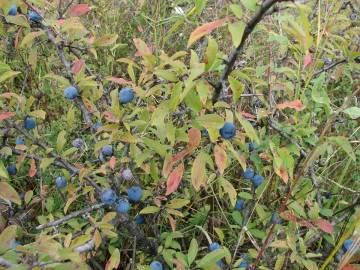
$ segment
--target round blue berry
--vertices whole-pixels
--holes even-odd
[[[17,7],[14,3],[10,8],[8,12],[9,17],[10,16],[14,16],[17,15]]]
[[[253,170],[250,168],[245,168],[247,169],[243,172],[242,177],[245,179],[250,180],[254,177],[255,173],[254,170]]]
[[[127,181],[131,181],[129,180],[133,179],[133,175],[131,170],[128,168],[126,169],[124,169],[121,173],[122,178]]]
[[[113,153],[112,146],[110,145],[104,145],[106,146],[102,147],[101,151],[104,156],[111,156]]]
[[[127,189],[127,191],[128,197],[130,201],[135,202],[139,202],[141,199],[143,195],[143,190],[138,186],[133,186]]]
[[[57,188],[60,189],[65,188],[67,185],[67,181],[65,177],[64,176],[60,176],[58,177],[57,177],[55,181],[56,183]]]
[[[119,93],[119,100],[121,104],[126,104],[132,101],[134,97],[134,92],[131,88],[127,87],[123,88],[122,88]]]
[[[222,269],[225,265],[223,261],[224,260],[218,260],[216,263],[219,268]]]
[[[76,138],[78,139],[74,139],[72,142],[72,145],[76,148],[80,148],[82,147],[84,143],[82,139],[80,138]]]
[[[353,241],[350,239],[348,239],[344,241],[343,245],[342,249],[343,247],[344,252],[347,252],[350,248],[351,244],[352,246]]]
[[[271,217],[270,223],[271,222],[273,224],[281,224],[282,222],[282,220],[279,216],[277,212],[274,212]]]
[[[24,128],[27,129],[34,129],[36,125],[36,122],[34,118],[32,117],[26,117],[24,121]]]
[[[17,137],[15,143],[17,145],[24,145],[25,143],[25,139],[22,137]]]
[[[106,204],[110,205],[114,203],[115,203],[115,202],[117,198],[116,194],[112,189],[108,188],[108,189],[103,190],[101,194],[101,201]]]
[[[145,219],[143,215],[137,215],[135,218],[135,223],[139,225],[142,224],[146,223],[145,222]]]
[[[153,270],[163,270],[163,266],[161,262],[157,261],[154,261],[150,263],[150,268]]]
[[[226,139],[230,139],[234,137],[236,133],[236,129],[234,124],[229,122],[225,122],[224,126],[220,129],[220,134],[222,138]]]
[[[117,201],[116,206],[116,211],[119,213],[127,213],[130,209],[130,205],[129,201],[125,198],[121,198]]]
[[[13,165],[9,165],[7,168],[7,171],[9,175],[16,175],[17,171],[17,170],[16,166],[12,164]]]
[[[248,148],[250,152],[251,152],[257,149],[258,147],[256,143],[255,142],[251,142],[248,144]]]
[[[209,135],[208,130],[204,129],[201,131],[201,135],[204,137],[209,137]]]
[[[209,246],[209,250],[212,251],[217,250],[221,248],[221,245],[220,244],[216,242],[212,242]]]
[[[72,100],[76,98],[78,94],[77,88],[73,86],[70,86],[64,89],[64,94],[65,98],[70,99],[68,100]]]
[[[28,16],[30,21],[35,22],[41,22],[43,18],[38,13],[34,11],[30,11]]]
[[[264,177],[260,175],[255,175],[251,180],[254,187],[256,188],[262,184],[264,180]]]
[[[239,199],[236,201],[235,208],[236,210],[240,211],[244,208],[245,202],[243,199]]]
[[[243,260],[239,265],[238,267],[241,268],[245,268],[245,269],[249,267],[249,265],[247,261]]]

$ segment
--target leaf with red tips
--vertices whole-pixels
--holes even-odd
[[[114,114],[110,111],[105,111],[103,114],[105,118],[108,122],[116,123],[120,122],[119,121]]]
[[[289,101],[279,104],[276,105],[276,108],[280,110],[287,108],[296,109],[294,110],[300,111],[304,109],[304,107],[301,101],[299,100],[295,100],[293,101]]]
[[[90,6],[87,4],[80,4],[73,6],[69,11],[69,15],[75,17],[83,15],[89,12],[90,10]]]
[[[114,156],[112,156],[109,161],[109,167],[112,169],[114,169],[116,164],[116,157]]]
[[[128,81],[122,78],[112,77],[107,77],[106,80],[112,81],[120,85],[129,84],[131,85],[133,83],[130,81]]]
[[[320,219],[316,221],[315,220],[314,225],[315,225],[320,229],[325,232],[330,234],[334,232],[334,226],[328,221],[324,219]]]
[[[15,115],[17,114],[14,112],[2,112],[4,113],[0,113],[0,121],[2,121],[14,116]]]
[[[134,55],[139,56],[147,56],[152,54],[152,52],[151,50],[142,39],[138,38],[134,38],[133,41],[135,46],[137,50],[136,54]]]
[[[205,24],[195,29],[190,35],[187,46],[188,48],[196,41],[207,34],[208,34],[215,29],[223,25],[227,19],[220,19],[209,23],[205,23]]]
[[[214,150],[215,162],[219,171],[222,176],[225,170],[227,166],[227,157],[226,153],[224,149],[218,145],[217,144],[214,148]]]
[[[311,64],[312,62],[312,57],[310,53],[307,53],[304,57],[304,68],[305,68]]]
[[[85,61],[81,59],[76,59],[78,60],[75,60],[73,64],[72,69],[71,69],[74,74],[78,74],[85,65]]]
[[[28,174],[29,177],[33,177],[35,176],[37,171],[35,159],[31,159],[31,163],[30,168]]]
[[[166,196],[176,191],[181,181],[184,170],[184,166],[183,163],[180,163],[180,165],[172,171],[168,177],[167,182]]]

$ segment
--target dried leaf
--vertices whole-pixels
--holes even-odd
[[[222,176],[225,170],[227,166],[227,157],[226,153],[224,149],[218,145],[217,144],[214,148],[214,150],[215,162],[219,171]]]
[[[111,169],[114,169],[116,164],[116,157],[114,156],[112,156],[109,161],[109,165]]]
[[[176,191],[181,181],[184,170],[184,166],[182,162],[180,165],[171,172],[167,180],[167,183],[166,196]]]
[[[130,81],[128,81],[122,78],[112,77],[107,77],[106,80],[115,82],[116,83],[120,85],[128,84],[130,85],[133,83]]]
[[[206,176],[205,163],[205,157],[203,153],[201,151],[195,159],[192,167],[191,174],[192,184],[196,191],[199,191],[201,186],[205,185]]]
[[[189,48],[193,43],[199,39],[212,31],[217,28],[221,26],[225,23],[226,19],[220,19],[209,23],[205,23],[205,24],[195,29],[191,34],[188,41],[187,47]]]
[[[78,60],[75,60],[73,64],[72,69],[71,69],[74,74],[78,74],[85,65],[85,61],[81,59],[76,59]]]
[[[0,113],[0,121],[2,121],[9,118],[14,116],[15,115],[17,114],[14,112],[2,112],[4,113]]]
[[[320,219],[316,221],[315,220],[314,225],[315,225],[320,229],[325,232],[330,234],[334,232],[334,226],[328,221],[324,219]]]
[[[31,163],[30,168],[28,174],[29,177],[34,177],[36,174],[37,170],[36,166],[36,162],[35,159],[31,159]]]
[[[20,197],[16,191],[9,183],[5,182],[0,182],[0,198],[11,201],[19,205],[21,205],[21,201]]]
[[[87,4],[80,4],[73,6],[69,11],[69,15],[75,17],[83,15],[89,12],[90,10],[90,6]]]
[[[287,108],[296,109],[294,110],[300,111],[304,109],[304,107],[301,101],[299,100],[295,100],[293,101],[289,101],[279,104],[276,105],[276,108],[280,110]]]
[[[147,46],[145,42],[139,38],[134,38],[136,39],[133,39],[134,44],[137,50],[136,55],[137,56],[147,56],[152,54],[152,53],[151,49]]]

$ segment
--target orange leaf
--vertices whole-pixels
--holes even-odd
[[[96,108],[94,104],[88,99],[84,97],[82,98],[84,105],[89,112],[92,113],[96,112],[97,109]]]
[[[188,147],[189,151],[190,149],[192,150],[196,148],[200,143],[201,139],[201,134],[200,130],[199,130],[195,128],[191,128],[188,132],[188,139],[189,137]]]
[[[37,171],[36,164],[36,163],[34,159],[31,159],[31,163],[30,168],[28,174],[29,177],[34,177]]]
[[[227,19],[220,19],[209,23],[205,23],[205,24],[195,29],[191,34],[188,41],[187,47],[189,48],[193,43],[199,39],[212,31],[217,28],[223,25]]]
[[[83,15],[89,12],[90,10],[90,6],[87,4],[79,4],[75,6],[70,9],[69,12],[70,16],[74,16],[75,17]]]
[[[120,85],[128,84],[132,84],[132,82],[130,81],[128,81],[122,78],[112,77],[108,77],[107,80],[112,81]]]
[[[282,164],[280,167],[276,167],[275,169],[275,173],[285,182],[286,185],[288,182],[289,177],[285,167]]]
[[[176,221],[170,214],[168,217],[170,225],[174,233],[176,230]]]
[[[340,269],[342,270],[359,270],[359,268],[357,268],[357,267],[353,265],[348,264],[346,265],[345,266]]]
[[[315,225],[320,229],[325,232],[330,234],[334,232],[334,228],[332,224],[328,221],[324,219],[320,219],[316,221],[315,220],[314,225]]]
[[[114,156],[112,156],[109,161],[109,165],[111,169],[114,169],[116,164],[116,157]]]
[[[0,113],[0,121],[2,121],[11,117],[17,114],[13,112],[2,112],[4,113]]]
[[[246,112],[240,111],[240,114],[245,118],[252,119],[256,119],[256,116],[255,116],[251,114]]]
[[[105,119],[110,122],[114,123],[118,123],[119,121],[113,113],[109,111],[105,111],[107,112],[104,112]]]
[[[293,101],[289,101],[279,104],[276,105],[277,109],[282,110],[286,108],[289,108],[294,109],[298,111],[300,111],[304,109],[304,107],[301,101],[299,100],[295,100]]]
[[[133,41],[135,46],[137,50],[136,54],[134,55],[139,56],[147,56],[152,54],[152,52],[151,50],[142,39],[136,38],[134,38]]]
[[[71,69],[74,74],[78,74],[85,65],[85,61],[81,59],[76,59],[78,60],[75,60],[73,64],[72,69]]]
[[[224,149],[218,145],[217,144],[214,148],[214,150],[215,162],[219,171],[222,176],[225,170],[227,166],[227,157],[226,153]]]
[[[304,66],[305,68],[310,65],[312,61],[312,57],[310,53],[307,53],[304,57]]]
[[[181,181],[184,170],[184,166],[182,162],[178,167],[173,170],[168,177],[167,182],[166,196],[176,191]]]

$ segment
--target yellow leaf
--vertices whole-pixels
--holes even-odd
[[[21,205],[21,201],[20,197],[16,191],[9,183],[5,182],[0,182],[0,198],[11,201],[19,205]]]
[[[203,152],[200,152],[196,158],[195,159],[192,167],[191,174],[192,184],[196,191],[199,191],[201,186],[205,185],[206,177],[206,171],[205,164],[206,164],[205,160],[205,156]]]

